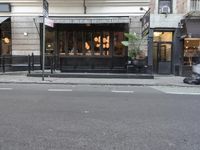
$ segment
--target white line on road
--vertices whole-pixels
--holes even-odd
[[[191,93],[181,92],[165,92],[166,94],[170,94],[183,95],[200,95],[200,93],[196,93],[192,92]]]
[[[13,88],[0,88],[0,90],[13,90]]]
[[[48,91],[53,92],[71,92],[73,90],[71,89],[48,89]]]
[[[121,91],[113,90],[110,92],[117,93],[134,93],[134,91]]]

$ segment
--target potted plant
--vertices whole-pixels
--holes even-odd
[[[140,36],[135,33],[124,33],[124,34],[127,39],[126,41],[122,41],[122,43],[123,45],[128,47],[128,62],[127,64],[138,66],[140,61],[144,62],[144,54],[142,50],[140,49],[141,45],[141,44],[143,40],[144,39],[140,38]]]

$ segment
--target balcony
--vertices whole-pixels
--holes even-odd
[[[200,11],[200,0],[191,0],[190,3],[190,11]]]

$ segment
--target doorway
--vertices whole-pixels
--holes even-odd
[[[160,74],[171,74],[172,59],[171,60],[172,54],[171,56],[172,52],[172,44],[170,43],[154,43],[154,52],[153,57],[154,55],[153,62],[154,68],[154,72]]]
[[[154,73],[163,74],[171,74],[172,72],[172,51],[173,47],[172,42],[173,33],[171,32],[154,32],[154,37],[153,54],[153,69]]]

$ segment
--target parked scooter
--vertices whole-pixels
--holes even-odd
[[[193,65],[192,68],[192,75],[193,76],[189,77],[184,78],[183,82],[189,84],[191,84],[200,85],[200,62],[199,64]]]

